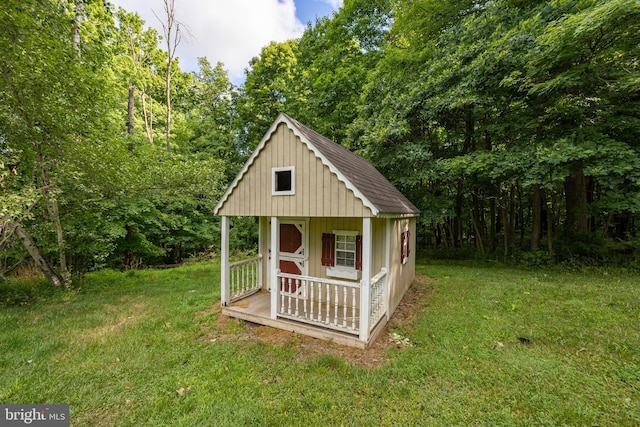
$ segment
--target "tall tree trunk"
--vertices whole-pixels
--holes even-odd
[[[16,224],[14,224],[16,236],[17,236],[23,246],[31,256],[38,267],[50,283],[58,287],[63,286],[65,282],[61,276],[49,265],[32,238],[23,228]]]
[[[513,183],[510,188],[509,197],[509,241],[511,246],[510,249],[514,247],[516,241],[515,237],[516,233],[516,215],[515,192],[515,186]]]
[[[489,200],[490,220],[490,227],[489,234],[491,253],[495,252],[497,246],[496,233],[496,198],[492,195]]]
[[[589,178],[585,177],[582,169],[579,169],[571,175],[565,178],[564,186],[566,202],[566,214],[565,225],[568,230],[576,233],[583,234],[589,232],[589,217],[586,211],[588,204],[588,196]]]
[[[128,88],[128,98],[127,121],[127,135],[129,136],[133,135],[134,131],[134,96],[135,88],[132,84]]]
[[[454,209],[455,209],[454,225],[453,229],[454,237],[454,247],[456,248],[460,247],[463,238],[462,211],[464,198],[462,194],[462,185],[459,184],[457,190],[455,205]]]
[[[510,230],[508,218],[508,201],[506,193],[502,188],[500,191],[500,200],[501,202],[499,207],[502,227],[503,235],[503,243],[504,257],[507,257],[509,254],[510,243],[509,242]]]
[[[60,218],[57,200],[53,197],[51,197],[50,191],[51,185],[48,176],[44,156],[40,144],[35,144],[37,157],[40,168],[41,174],[43,193],[43,198],[45,199],[48,215],[54,226],[58,248],[60,271],[60,276],[66,281],[69,277],[67,267],[64,234]]]
[[[607,236],[609,228],[610,228],[613,223],[614,217],[614,213],[611,211],[608,215],[604,225],[603,228],[602,232],[601,237],[604,238]]]
[[[542,198],[540,186],[537,183],[533,188],[532,211],[531,239],[530,249],[533,253],[538,250],[542,232]]]
[[[83,7],[83,0],[75,0],[75,14],[73,27],[72,32],[72,46],[76,51],[79,57],[81,53],[81,49],[80,45],[81,41],[80,34],[80,29],[82,21]]]
[[[473,143],[474,124],[473,111],[472,107],[468,107],[465,112],[465,116],[464,120],[465,124],[465,133],[463,149],[463,154],[467,154],[471,151]]]
[[[69,273],[67,265],[67,261],[65,245],[64,234],[59,214],[57,199],[45,196],[47,199],[47,208],[50,218],[52,221],[56,234],[56,238],[58,246],[59,261],[60,265],[60,273],[65,281],[69,280]]]
[[[151,102],[149,103],[149,107],[147,110],[146,95],[144,88],[143,88],[140,94],[143,113],[143,117],[145,126],[145,131],[147,139],[150,143],[153,143],[153,100],[151,97]]]
[[[166,145],[167,151],[171,151],[170,137],[171,121],[171,70],[176,50],[181,41],[182,34],[181,29],[181,23],[176,20],[175,9],[175,0],[164,0],[165,21],[161,21],[167,49],[167,61],[165,87],[166,91],[166,103],[167,107],[166,128]]]
[[[467,207],[470,213],[475,233],[476,239],[476,246],[484,257],[486,255],[484,247],[483,238],[483,234],[481,230],[480,223],[476,210],[472,209],[472,208],[466,200]]]
[[[442,224],[443,225],[438,225],[438,229],[440,233],[442,236],[442,244],[443,242],[445,248],[448,249],[449,247],[449,241],[447,240],[447,236],[446,225]]]
[[[541,194],[544,207],[546,212],[547,220],[547,228],[546,232],[547,236],[546,243],[547,241],[547,250],[549,255],[552,256],[553,254],[553,231],[555,223],[554,206],[555,202],[555,198],[551,196],[551,200],[547,201],[547,198],[544,192],[541,189]]]
[[[451,248],[456,248],[455,232],[453,231],[455,227],[455,225],[450,217],[447,217],[447,218],[444,224],[445,228],[445,232],[448,233]]]
[[[483,199],[478,195],[483,193],[481,189],[477,189],[472,195],[474,214],[476,217],[479,229],[483,240],[486,240],[487,230],[485,212],[484,205],[482,202]]]
[[[167,107],[166,126],[166,148],[169,153],[171,150],[170,136],[171,122],[171,99],[170,90],[171,74],[170,72],[171,62],[170,60],[167,68],[166,89],[166,103]]]
[[[529,218],[525,219],[525,213],[522,187],[519,182],[516,185],[518,200],[517,198],[518,214],[518,223],[520,232],[520,236],[519,240],[521,249],[525,247],[525,242],[524,244],[525,239],[526,229],[528,223],[528,219]]]

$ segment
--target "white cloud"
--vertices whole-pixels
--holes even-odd
[[[342,1],[344,0],[323,0],[331,6],[336,10],[342,7],[344,2]]]
[[[176,0],[176,19],[188,26],[193,36],[191,40],[185,39],[178,48],[177,53],[183,70],[192,71],[197,69],[197,57],[206,56],[212,64],[222,61],[229,73],[231,80],[237,83],[243,80],[243,73],[251,58],[258,55],[262,47],[273,41],[283,41],[301,36],[305,26],[296,18],[294,0]],[[161,26],[153,11],[162,19],[164,12],[162,0],[110,0],[115,4],[123,7],[130,12],[137,11],[147,24],[156,28],[162,34]]]

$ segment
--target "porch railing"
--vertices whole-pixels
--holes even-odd
[[[238,300],[256,292],[262,287],[262,267],[262,255],[252,258],[232,263],[229,266],[229,294],[231,302]]]
[[[277,278],[280,285],[277,312],[278,316],[319,326],[353,334],[359,334],[359,292],[360,284],[351,282],[288,274],[277,271]]]
[[[385,300],[387,277],[387,270],[383,267],[380,272],[371,279],[370,298],[370,314],[369,318],[370,322],[370,331],[373,330],[382,317],[386,314],[386,307]]]

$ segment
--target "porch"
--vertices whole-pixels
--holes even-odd
[[[222,313],[227,316],[306,335],[354,347],[365,348],[375,339],[386,323],[386,298],[388,278],[385,267],[369,281],[352,282],[284,273],[277,269],[272,282],[279,284],[266,291],[262,281],[262,255],[254,258],[228,264],[228,289],[223,291]],[[366,307],[366,311],[359,308]]]

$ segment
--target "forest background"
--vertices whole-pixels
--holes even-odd
[[[3,278],[20,266],[34,262],[52,284],[64,285],[76,274],[107,267],[121,269],[171,264],[217,252],[220,226],[212,208],[278,114],[284,112],[369,160],[420,209],[417,249],[433,257],[458,258],[471,257],[537,265],[555,264],[619,265],[640,268],[638,223],[640,208],[640,3],[636,0],[471,1],[466,0],[346,0],[339,12],[309,24],[300,39],[270,43],[247,66],[244,84],[233,86],[223,65],[200,58],[198,72],[183,72],[172,51],[180,39],[177,24],[171,25],[171,7],[166,8],[164,35],[147,26],[138,15],[99,0],[6,0],[0,7],[0,271]],[[255,218],[235,218],[232,246],[237,251],[250,250],[257,237]]]

